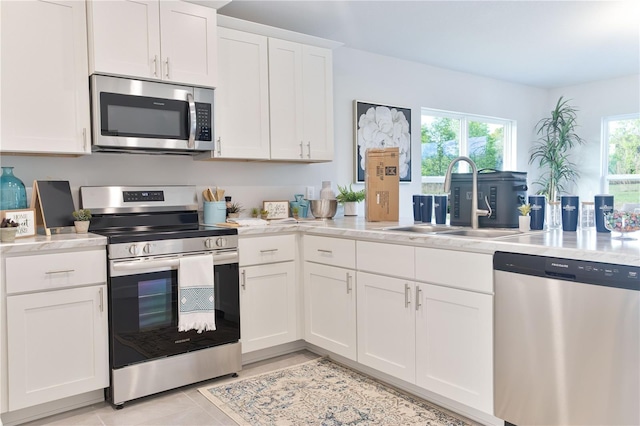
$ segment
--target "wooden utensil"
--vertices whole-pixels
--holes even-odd
[[[213,200],[209,199],[209,195],[207,190],[203,190],[202,194],[204,201],[210,202],[211,201]]]
[[[216,197],[218,201],[223,201],[224,199],[224,195],[225,191],[216,187]]]
[[[210,202],[211,201],[218,201],[218,200],[210,188],[207,188],[207,196]]]

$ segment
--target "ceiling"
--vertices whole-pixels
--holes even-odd
[[[523,0],[501,1],[432,1],[369,1],[361,0],[339,1],[308,1],[234,0],[218,9],[219,14],[341,42],[347,47],[444,68],[542,88],[561,87],[640,73],[640,0],[574,1],[529,1]]]

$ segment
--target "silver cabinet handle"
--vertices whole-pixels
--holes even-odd
[[[418,311],[421,305],[421,296],[420,298],[421,290],[420,288],[417,284],[416,287],[416,296],[415,294],[416,300],[415,307],[416,311]]]
[[[410,287],[406,282],[405,284],[405,307],[409,307],[410,303]]]
[[[301,141],[299,145],[300,145],[300,158],[303,158],[304,157],[303,152],[303,142]]]
[[[220,136],[217,140],[217,152],[218,156],[221,156],[221,138]]]
[[[332,251],[331,250],[321,249],[317,249],[317,251],[321,253],[332,254]]]
[[[187,98],[189,109],[189,123],[190,121],[188,144],[188,148],[193,149],[195,146],[195,140],[197,124],[196,107],[193,95],[191,93],[187,93]]]
[[[82,132],[83,142],[83,149],[86,150],[87,148],[87,129],[85,128],[84,127]]]
[[[311,157],[310,142],[308,142],[307,145],[308,153],[307,157],[310,159]]]
[[[100,298],[99,302],[99,306],[100,312],[102,312],[104,311],[103,296],[103,288],[100,288],[99,291],[99,298]]]
[[[68,269],[66,270],[62,270],[48,271],[44,273],[47,275],[55,274],[68,273],[75,272],[75,269]]]
[[[154,65],[153,75],[156,77],[158,77],[158,56],[156,55],[154,55],[153,63]]]
[[[347,294],[350,294],[352,290],[352,276],[351,274],[347,272],[346,275],[346,280]]]
[[[169,57],[167,57],[165,62],[166,66],[166,78],[170,78],[169,61]]]
[[[260,253],[270,253],[278,251],[277,247],[276,249],[270,249],[260,250]]]
[[[241,285],[243,289],[246,289],[246,270],[243,269],[241,272]]]

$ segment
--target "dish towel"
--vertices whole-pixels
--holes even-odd
[[[178,301],[178,331],[186,331],[194,329],[198,332],[216,330],[215,319],[214,280],[214,268],[212,255],[181,256],[178,271],[179,294]]]

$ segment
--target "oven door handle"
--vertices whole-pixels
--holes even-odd
[[[180,262],[178,258],[169,258],[171,259],[153,260],[132,261],[118,262],[114,262],[112,266],[114,271],[125,271],[142,270],[146,270],[154,268],[167,268],[165,267],[177,268]]]
[[[238,251],[230,251],[232,252],[219,253],[221,254],[213,253],[214,268],[216,265],[223,264],[238,263],[238,258],[239,256]]]

